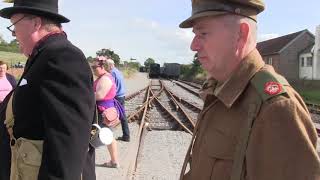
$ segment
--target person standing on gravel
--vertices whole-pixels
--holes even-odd
[[[93,76],[89,65],[82,51],[72,44],[63,30],[61,24],[69,22],[67,18],[58,13],[58,0],[14,0],[13,7],[8,7],[0,10],[0,16],[9,19],[12,24],[7,28],[17,40],[21,51],[28,59],[23,73],[13,93],[6,97],[0,109],[1,123],[6,125],[6,143],[1,143],[0,149],[11,147],[11,154],[6,152],[7,159],[0,153],[1,165],[1,180],[13,180],[96,180],[95,171],[94,149],[89,146],[90,133],[94,117],[95,107],[94,91],[92,86],[93,82]]]
[[[99,125],[103,127],[107,127],[111,128],[119,124],[119,117],[123,116],[124,110],[120,103],[115,99],[116,93],[116,85],[111,74],[106,70],[108,66],[107,59],[103,56],[98,56],[94,61],[92,66],[91,66],[94,73],[97,77],[94,83],[95,97],[98,110]],[[118,157],[117,142],[114,138],[112,143],[107,146],[111,159],[110,161],[103,164],[103,166],[113,168],[119,168],[120,166]]]
[[[113,75],[116,85],[117,91],[116,96],[115,98],[120,102],[124,109],[125,107],[125,85],[124,78],[121,72],[115,67],[114,62],[111,58],[108,58],[107,60],[108,66],[107,71]],[[117,140],[128,142],[130,141],[130,133],[128,125],[128,121],[125,113],[123,117],[123,118],[120,119],[122,128],[123,135],[122,137],[118,137]]]
[[[191,49],[197,52],[199,60],[202,66],[213,79],[204,84],[201,97],[204,97],[204,107],[200,114],[193,134],[193,138],[185,159],[181,173],[180,179],[187,180],[197,179],[238,180],[320,180],[320,161],[316,150],[317,134],[306,105],[298,94],[289,84],[285,78],[275,72],[272,66],[266,65],[256,48],[257,15],[265,9],[263,0],[192,0],[192,16],[180,24],[180,28],[192,28],[195,35],[191,44]],[[186,173],[187,164],[191,169]]]

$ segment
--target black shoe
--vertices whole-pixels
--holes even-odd
[[[118,137],[117,140],[128,142],[130,142],[130,137],[126,137],[120,136],[122,137]]]

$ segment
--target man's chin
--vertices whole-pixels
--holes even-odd
[[[205,67],[208,67],[204,64],[201,64],[202,69],[206,71],[206,72],[210,72],[210,69]]]
[[[22,47],[18,48],[20,49],[20,53],[26,56],[27,57],[29,57],[31,55],[25,51]]]

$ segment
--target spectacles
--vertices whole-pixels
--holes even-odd
[[[9,26],[6,28],[13,34],[11,35],[15,35],[15,30],[10,28],[14,27],[13,26],[22,20],[26,17],[28,17],[24,15],[24,16],[19,19],[13,23]]]

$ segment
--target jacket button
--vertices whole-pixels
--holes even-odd
[[[25,159],[27,157],[27,153],[23,153],[22,155]]]

